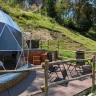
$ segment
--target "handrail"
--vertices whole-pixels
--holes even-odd
[[[0,73],[16,73],[30,71],[34,71],[43,69],[44,65],[43,63],[41,67],[35,67],[26,69],[14,70],[3,70],[1,71],[0,69]],[[89,58],[87,59],[79,59],[65,60],[60,60],[52,62],[48,62],[49,67],[50,65],[54,65],[63,64],[69,62],[85,62],[92,59],[93,58]]]
[[[60,60],[52,62],[49,62],[49,65],[54,65],[63,64],[69,62],[85,62],[92,59],[93,58],[89,58],[87,59],[78,59],[66,60]]]
[[[71,79],[58,81],[56,82],[50,83],[48,84],[48,88],[52,87],[59,84],[70,81],[78,80],[82,78],[90,76],[88,77],[92,77],[92,72],[91,74],[83,75],[79,77]],[[42,91],[42,88],[44,91],[44,85],[40,87]]]
[[[61,50],[64,52],[71,52],[76,53],[78,51],[66,50]],[[96,53],[96,51],[83,51],[86,53]]]
[[[35,67],[26,69],[14,70],[3,70],[1,71],[0,69],[0,73],[16,73],[29,71],[34,71],[44,69],[41,67]]]

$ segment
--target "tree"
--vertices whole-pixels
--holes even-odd
[[[70,17],[68,13],[70,12],[71,6],[70,0],[62,0],[58,2],[57,1],[55,7],[56,15],[56,19],[59,23],[63,23],[64,19],[67,17],[71,18]]]
[[[76,0],[76,3],[75,1],[73,5],[74,17],[73,15],[74,19],[74,20],[76,23],[75,28],[76,26],[76,30],[82,33],[84,33],[88,32],[88,30],[92,27],[93,21],[94,8],[93,8],[92,4],[89,3],[91,2],[87,2],[90,0],[78,0],[78,3]]]
[[[56,17],[56,13],[55,9],[56,1],[54,0],[46,0],[46,9],[48,16],[53,17],[51,18],[55,18]]]

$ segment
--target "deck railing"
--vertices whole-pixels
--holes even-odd
[[[83,59],[79,59],[75,60],[77,59],[69,60],[63,60],[51,62],[50,63],[47,59],[44,64],[43,63],[41,67],[35,67],[22,70],[6,70],[0,71],[0,73],[16,73],[20,72],[33,71],[42,70],[43,68],[44,72],[45,84],[44,85],[39,88],[41,89],[37,91],[29,94],[26,96],[33,96],[40,93],[44,92],[44,96],[48,96],[48,89],[53,86],[56,85],[66,82],[71,81],[77,80],[84,77],[88,77],[88,76],[92,78],[92,91],[94,91],[95,87],[94,89],[95,83],[95,60],[96,56],[93,56],[93,58]],[[72,63],[73,62],[84,62],[88,61],[91,60],[92,62],[92,73],[85,75],[83,75],[79,77],[66,80],[63,80],[51,83],[48,83],[48,69],[50,65],[58,65],[70,62]]]

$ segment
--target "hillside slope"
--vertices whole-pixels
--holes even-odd
[[[85,37],[82,35],[81,35],[78,33],[68,29],[61,26],[57,23],[56,23],[54,19],[47,17],[42,16],[39,14],[35,14],[29,13],[25,11],[21,10],[17,7],[18,8],[12,8],[7,5],[6,3],[6,5],[2,3],[0,3],[0,10],[2,10],[11,16],[16,23],[17,21],[17,24],[25,30],[23,31],[31,31],[29,32],[33,31],[33,29],[35,30],[34,33],[39,32],[41,32],[42,35],[42,32],[50,32],[50,36],[54,37],[54,34],[58,36],[54,39],[58,39],[58,38],[63,40],[63,43],[61,44],[62,46],[65,45],[64,49],[76,50],[79,49],[87,50],[91,50],[95,51],[96,49],[96,42],[90,39]],[[63,37],[62,38],[57,35],[61,34],[59,35]],[[37,34],[38,36],[38,33]]]

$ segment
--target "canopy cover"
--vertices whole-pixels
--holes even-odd
[[[11,18],[11,17],[2,11],[0,9],[0,51],[19,51],[23,50],[22,39],[22,32],[21,32],[19,27],[18,26]]]

